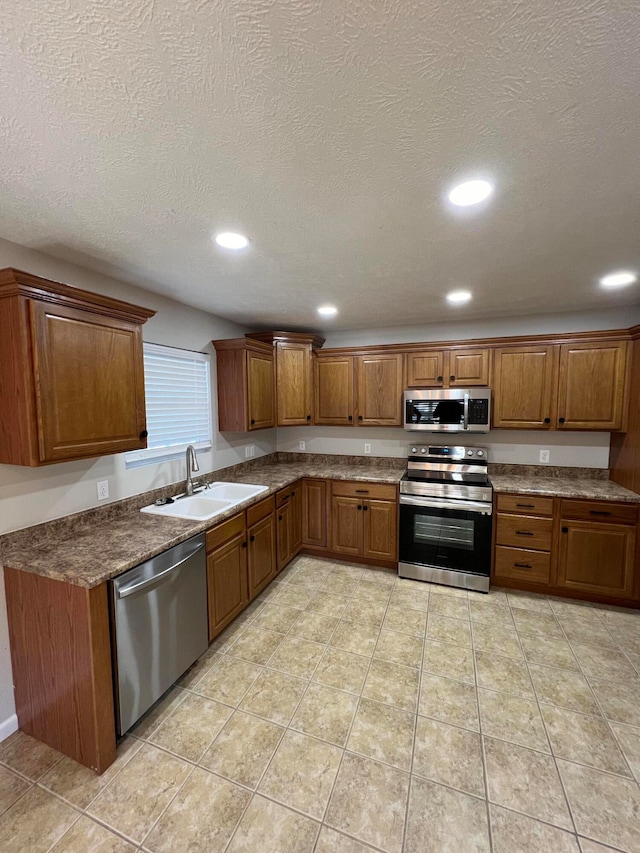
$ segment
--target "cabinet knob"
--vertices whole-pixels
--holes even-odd
[[[455,375],[450,375],[450,381],[455,381]]]
[[[568,533],[568,527],[562,527],[562,533]]]
[[[145,429],[140,432],[139,438],[142,439],[146,439],[148,436],[148,431]]]
[[[242,544],[243,549],[244,548],[247,548],[247,543],[245,540]]]
[[[362,421],[363,420],[363,416],[361,415],[359,415],[358,418],[359,421]]]
[[[278,517],[278,521],[282,521],[283,517],[284,516],[280,515]]]
[[[547,424],[551,422],[551,419],[549,417],[545,417],[547,418],[544,418],[544,423]]]
[[[366,505],[363,506],[363,511],[368,511],[369,507]]]
[[[362,505],[357,505],[357,510],[360,510],[358,511],[362,510]]]
[[[442,382],[443,380],[443,376],[438,376],[437,379],[438,382]]]
[[[292,491],[291,494],[292,497],[295,496],[296,492],[294,491]]]
[[[255,541],[255,537],[256,536],[252,535],[250,537],[250,542],[254,542]]]
[[[348,418],[349,421],[352,421],[353,420],[353,416],[349,415]]]
[[[254,425],[255,423],[255,419],[251,419],[250,423],[252,424],[250,425]]]
[[[306,416],[306,420],[309,421],[311,421],[311,416],[310,414]]]
[[[559,423],[565,423],[565,419],[564,417],[560,417],[559,419]]]

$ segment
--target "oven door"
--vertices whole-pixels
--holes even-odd
[[[490,576],[492,523],[492,503],[451,500],[400,495],[400,562],[433,567],[455,572],[462,572],[486,577]]]

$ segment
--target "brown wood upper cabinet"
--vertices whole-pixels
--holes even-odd
[[[290,426],[311,425],[313,421],[313,352],[325,342],[320,336],[285,332],[266,332],[247,335],[251,339],[269,343],[274,347],[275,357],[277,426]]]
[[[0,463],[34,466],[146,448],[146,430],[142,341],[141,327],[155,312],[8,268],[0,271],[0,405],[4,413],[0,421]]]
[[[509,347],[496,349],[494,353],[493,386],[493,428],[618,430],[624,428],[627,341],[606,342],[582,342],[574,344]]]
[[[241,432],[276,427],[275,403],[274,351],[272,346],[263,342],[246,338],[219,340],[212,342],[216,350],[218,402],[218,418],[220,431],[232,431]]]
[[[483,348],[468,348],[457,350],[429,350],[406,353],[406,386],[411,387],[468,387],[487,386],[489,382],[490,350]]]
[[[327,355],[319,354],[316,360],[316,405],[315,420],[317,424],[374,426],[402,426],[402,396],[404,387],[403,366],[403,355],[399,353],[388,354],[354,355]]]

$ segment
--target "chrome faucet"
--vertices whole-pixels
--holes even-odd
[[[200,471],[196,455],[195,449],[192,445],[188,445],[186,451],[186,486],[185,491],[187,496],[190,496],[194,494],[194,489],[192,476],[194,471]]]

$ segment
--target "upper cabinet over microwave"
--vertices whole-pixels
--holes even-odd
[[[489,432],[491,393],[490,389],[475,388],[471,389],[458,388],[426,390],[412,388],[404,391],[404,426],[406,430],[436,432]]]

